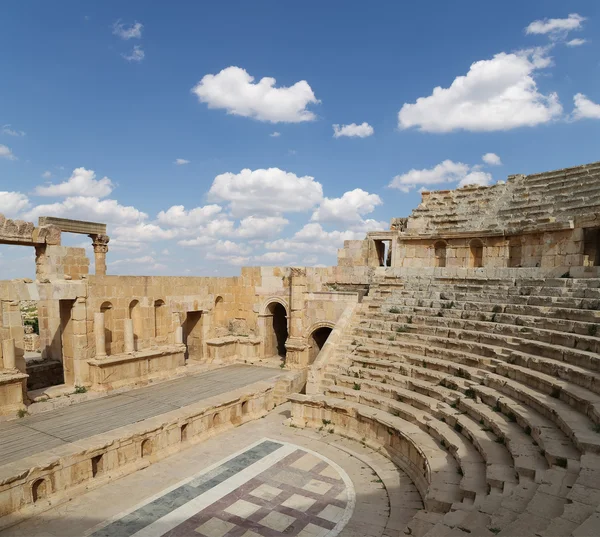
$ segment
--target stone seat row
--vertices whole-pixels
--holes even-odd
[[[447,346],[439,346],[430,338],[424,338],[419,341],[392,341],[368,339],[368,343],[359,339],[355,354],[367,357],[385,357],[386,359],[403,361],[409,364],[442,371],[457,376],[463,376],[473,383],[483,384],[492,387],[501,393],[509,394],[522,401],[537,408],[550,419],[578,444],[594,451],[600,450],[600,436],[594,432],[597,419],[597,412],[594,401],[590,401],[579,387],[525,368],[504,363]],[[454,383],[452,387],[459,388],[459,384]],[[581,409],[587,411],[587,416],[582,413]]]

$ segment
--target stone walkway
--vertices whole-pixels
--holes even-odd
[[[234,365],[204,373],[172,380],[126,392],[108,396],[9,422],[0,423],[0,466],[50,449],[153,417],[244,386],[279,375],[281,371],[277,369],[239,365]]]
[[[1,532],[0,537],[130,537],[183,537],[284,537],[377,537],[400,534],[405,525],[423,505],[411,480],[381,455],[357,443],[328,432],[292,428],[283,425],[291,407],[287,404],[274,409],[266,418],[250,422],[187,449],[135,473],[91,491]]]

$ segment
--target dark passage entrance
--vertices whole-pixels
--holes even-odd
[[[268,331],[265,351],[266,356],[270,356],[277,355],[283,358],[286,356],[286,350],[285,343],[288,337],[287,318],[287,313],[285,307],[278,303],[273,303],[268,306],[268,310],[271,315],[271,330]]]
[[[322,327],[317,329],[311,334],[310,339],[310,346],[309,365],[313,363],[317,357],[319,353],[325,344],[328,338],[332,331],[332,328],[328,327]]]
[[[191,311],[187,312],[183,327],[183,342],[186,346],[185,360],[202,360],[202,311]]]

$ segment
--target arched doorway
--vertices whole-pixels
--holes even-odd
[[[267,327],[265,341],[265,357],[275,356],[286,357],[286,350],[285,343],[288,337],[287,314],[285,307],[278,302],[273,302],[267,306],[267,311],[271,317],[267,321]]]
[[[483,267],[483,251],[484,247],[482,241],[478,239],[474,239],[469,242],[470,252],[470,267],[476,268]]]
[[[309,354],[309,365],[313,363],[316,359],[321,350],[325,344],[328,338],[332,331],[332,327],[324,326],[313,331],[309,338],[310,349]]]

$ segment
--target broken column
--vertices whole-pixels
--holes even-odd
[[[4,369],[12,370],[16,369],[16,364],[15,341],[13,338],[2,340],[2,349],[3,365]]]
[[[95,336],[96,358],[102,358],[106,356],[105,324],[104,319],[104,312],[98,312],[94,314],[94,332]]]
[[[89,235],[92,239],[93,248],[95,257],[95,275],[106,275],[106,255],[108,251],[109,236],[102,234],[96,235]]]
[[[292,268],[290,278],[290,302],[289,325],[289,335],[286,344],[286,365],[295,368],[301,368],[308,364],[308,348],[303,336],[303,320],[305,305],[305,296],[307,285],[305,268]]]
[[[133,319],[124,319],[124,353],[133,353],[135,350],[134,342],[134,338]]]

